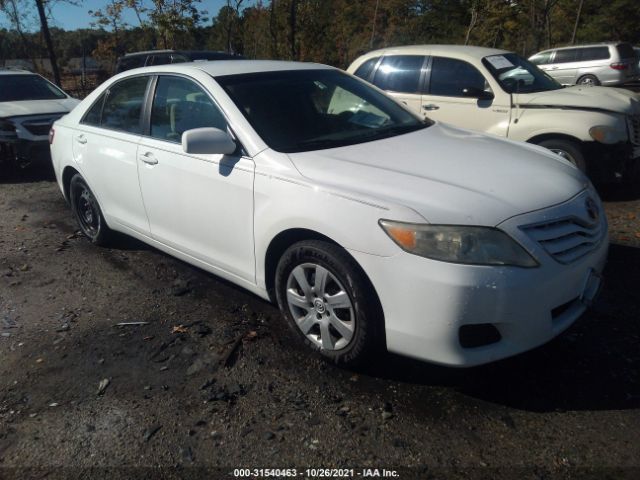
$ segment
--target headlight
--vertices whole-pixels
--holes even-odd
[[[621,141],[620,134],[618,130],[612,127],[608,126],[595,126],[589,129],[589,135],[595,140],[601,143],[608,144],[613,144]]]
[[[397,222],[386,220],[380,220],[380,225],[393,241],[406,251],[413,254],[436,260],[457,263],[481,265],[506,265],[524,267],[535,267],[539,264],[526,250],[508,235],[502,231],[491,227],[413,224]]]

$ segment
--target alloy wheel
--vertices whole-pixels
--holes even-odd
[[[327,269],[320,265],[309,263],[297,265],[290,273],[287,281],[286,294],[286,301],[290,312],[297,326],[312,343],[324,350],[339,350],[348,346],[355,333],[356,319],[352,302],[346,290],[337,278]]]

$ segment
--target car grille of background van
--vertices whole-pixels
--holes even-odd
[[[574,262],[597,248],[603,239],[604,233],[603,221],[589,224],[581,219],[571,217],[550,222],[528,225],[520,228],[542,246],[547,253],[560,263],[567,264]]]

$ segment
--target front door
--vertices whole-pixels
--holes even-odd
[[[486,79],[478,69],[469,63],[459,59],[444,57],[432,57],[430,72],[427,81],[427,91],[422,97],[422,114],[432,119],[448,123],[457,126],[490,133],[502,136],[506,136],[508,132],[510,113],[509,97],[498,92],[493,99],[481,99],[469,96],[470,89],[493,93]]]
[[[153,238],[170,247],[201,261],[255,283],[255,267],[253,237],[253,192],[254,162],[240,153],[230,155],[186,154],[181,147],[182,132],[193,128],[208,127],[227,129],[226,119],[211,97],[195,82],[185,77],[166,75],[159,77],[155,89],[151,113],[149,134],[140,140],[137,157],[141,190]]]

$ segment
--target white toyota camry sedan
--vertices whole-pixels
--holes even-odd
[[[597,293],[608,247],[607,223],[599,197],[585,176],[567,161],[543,148],[471,132],[418,117],[376,88],[337,69],[317,64],[238,60],[151,67],[128,71],[110,79],[54,125],[51,135],[52,157],[58,183],[83,232],[94,244],[107,244],[113,231],[126,233],[278,304],[284,316],[310,348],[338,364],[355,365],[381,349],[444,365],[471,366],[510,356],[545,343],[572,324],[585,311]]]

